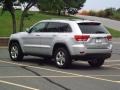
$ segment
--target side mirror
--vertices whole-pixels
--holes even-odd
[[[27,29],[26,27],[25,31],[29,33],[30,32],[28,27]]]

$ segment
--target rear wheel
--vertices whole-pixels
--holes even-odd
[[[100,59],[96,58],[96,59],[89,61],[88,62],[91,67],[101,67],[103,65],[105,60],[104,59]]]
[[[24,55],[23,54],[23,53],[19,44],[15,42],[16,43],[12,43],[9,48],[9,53],[11,60],[16,61],[21,61],[22,60]]]
[[[57,67],[61,68],[65,68],[69,66],[70,65],[72,60],[71,61],[71,57],[69,53],[66,48],[57,48],[55,51],[54,56],[55,62],[57,66]]]

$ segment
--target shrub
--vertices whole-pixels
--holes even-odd
[[[105,17],[106,16],[106,12],[103,10],[99,11],[96,13],[96,16],[101,17]]]
[[[80,15],[89,15],[89,11],[84,10],[80,12]]]
[[[120,20],[120,8],[117,9],[113,8],[106,8],[108,9],[97,11],[99,12],[93,11],[94,10],[89,11],[88,15],[93,16],[103,17],[108,18],[119,20]]]
[[[89,13],[90,16],[96,16],[96,12],[92,10],[90,10]]]
[[[119,12],[115,12],[117,13],[114,13],[112,17],[113,19],[120,20],[120,13]]]

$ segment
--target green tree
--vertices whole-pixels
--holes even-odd
[[[13,2],[16,0],[0,0],[0,2],[4,3],[3,4],[3,8],[1,14],[1,15],[6,11],[7,11],[11,14],[12,18],[13,29],[13,33],[16,33],[16,23],[15,10],[13,7]]]
[[[96,16],[96,11],[90,10],[89,13],[90,16]]]
[[[62,10],[64,10],[65,7],[70,8],[70,7],[74,7],[80,9],[82,8],[80,7],[83,7],[85,2],[87,1],[85,0],[40,0],[39,8],[43,11],[53,11],[58,13],[58,15],[60,15]]]
[[[106,12],[103,10],[99,10],[101,11],[96,12],[96,16],[101,17],[105,17],[106,16]]]
[[[117,12],[120,13],[120,8],[119,9],[118,7]]]
[[[45,11],[53,11],[59,14],[57,15],[60,15],[61,10],[63,10],[65,5],[64,4],[63,0],[40,0],[40,3],[38,5],[40,9],[40,10]]]
[[[13,27],[13,33],[16,33],[16,23],[15,12],[15,8],[14,10],[13,5],[14,1],[17,1],[15,0],[0,0],[0,2],[3,2],[3,6],[2,13],[1,13],[2,15],[5,11],[9,11],[12,17]],[[24,22],[25,15],[26,15],[28,10],[34,5],[38,2],[36,1],[41,1],[39,0],[19,0],[20,4],[21,3],[27,2],[28,3],[24,10],[23,11],[21,15],[20,26],[20,30],[18,31],[22,31],[23,30]]]
[[[104,10],[106,14],[105,17],[111,17],[114,13],[116,10],[115,8],[108,8]]]
[[[66,7],[71,8],[69,7],[74,7],[80,9],[85,5],[83,4],[87,1],[85,0],[63,0],[65,3]]]
[[[24,19],[29,9],[36,4],[37,4],[38,1],[41,1],[39,0],[19,0],[20,3],[24,3],[27,2],[28,3],[24,10],[23,11],[21,15],[20,23],[20,27],[19,31],[21,32],[23,30],[24,24]]]
[[[22,31],[24,26],[24,20],[27,13],[30,8],[36,4],[38,4],[38,5],[42,11],[43,10],[48,11],[52,11],[56,12],[60,15],[62,10],[66,7],[73,7],[81,9],[79,8],[83,7],[83,3],[84,4],[86,0],[19,0],[20,3],[24,3],[26,2],[28,3],[24,10],[22,12],[20,22],[20,27],[19,31]],[[12,16],[13,26],[13,33],[17,32],[16,31],[16,24],[15,11],[13,7],[13,2],[17,0],[0,0],[1,1],[5,2],[3,3],[4,5],[3,12],[7,10],[8,11],[10,12]]]

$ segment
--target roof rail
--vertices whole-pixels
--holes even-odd
[[[51,20],[63,20],[61,19],[65,20],[69,20],[70,19],[62,18],[51,18]]]
[[[68,20],[75,21],[80,20],[84,20],[86,19],[76,18],[74,19],[70,19]]]
[[[79,18],[66,18],[68,19],[64,18],[51,18],[51,20],[68,20],[72,21],[81,20],[85,20],[87,19]]]

